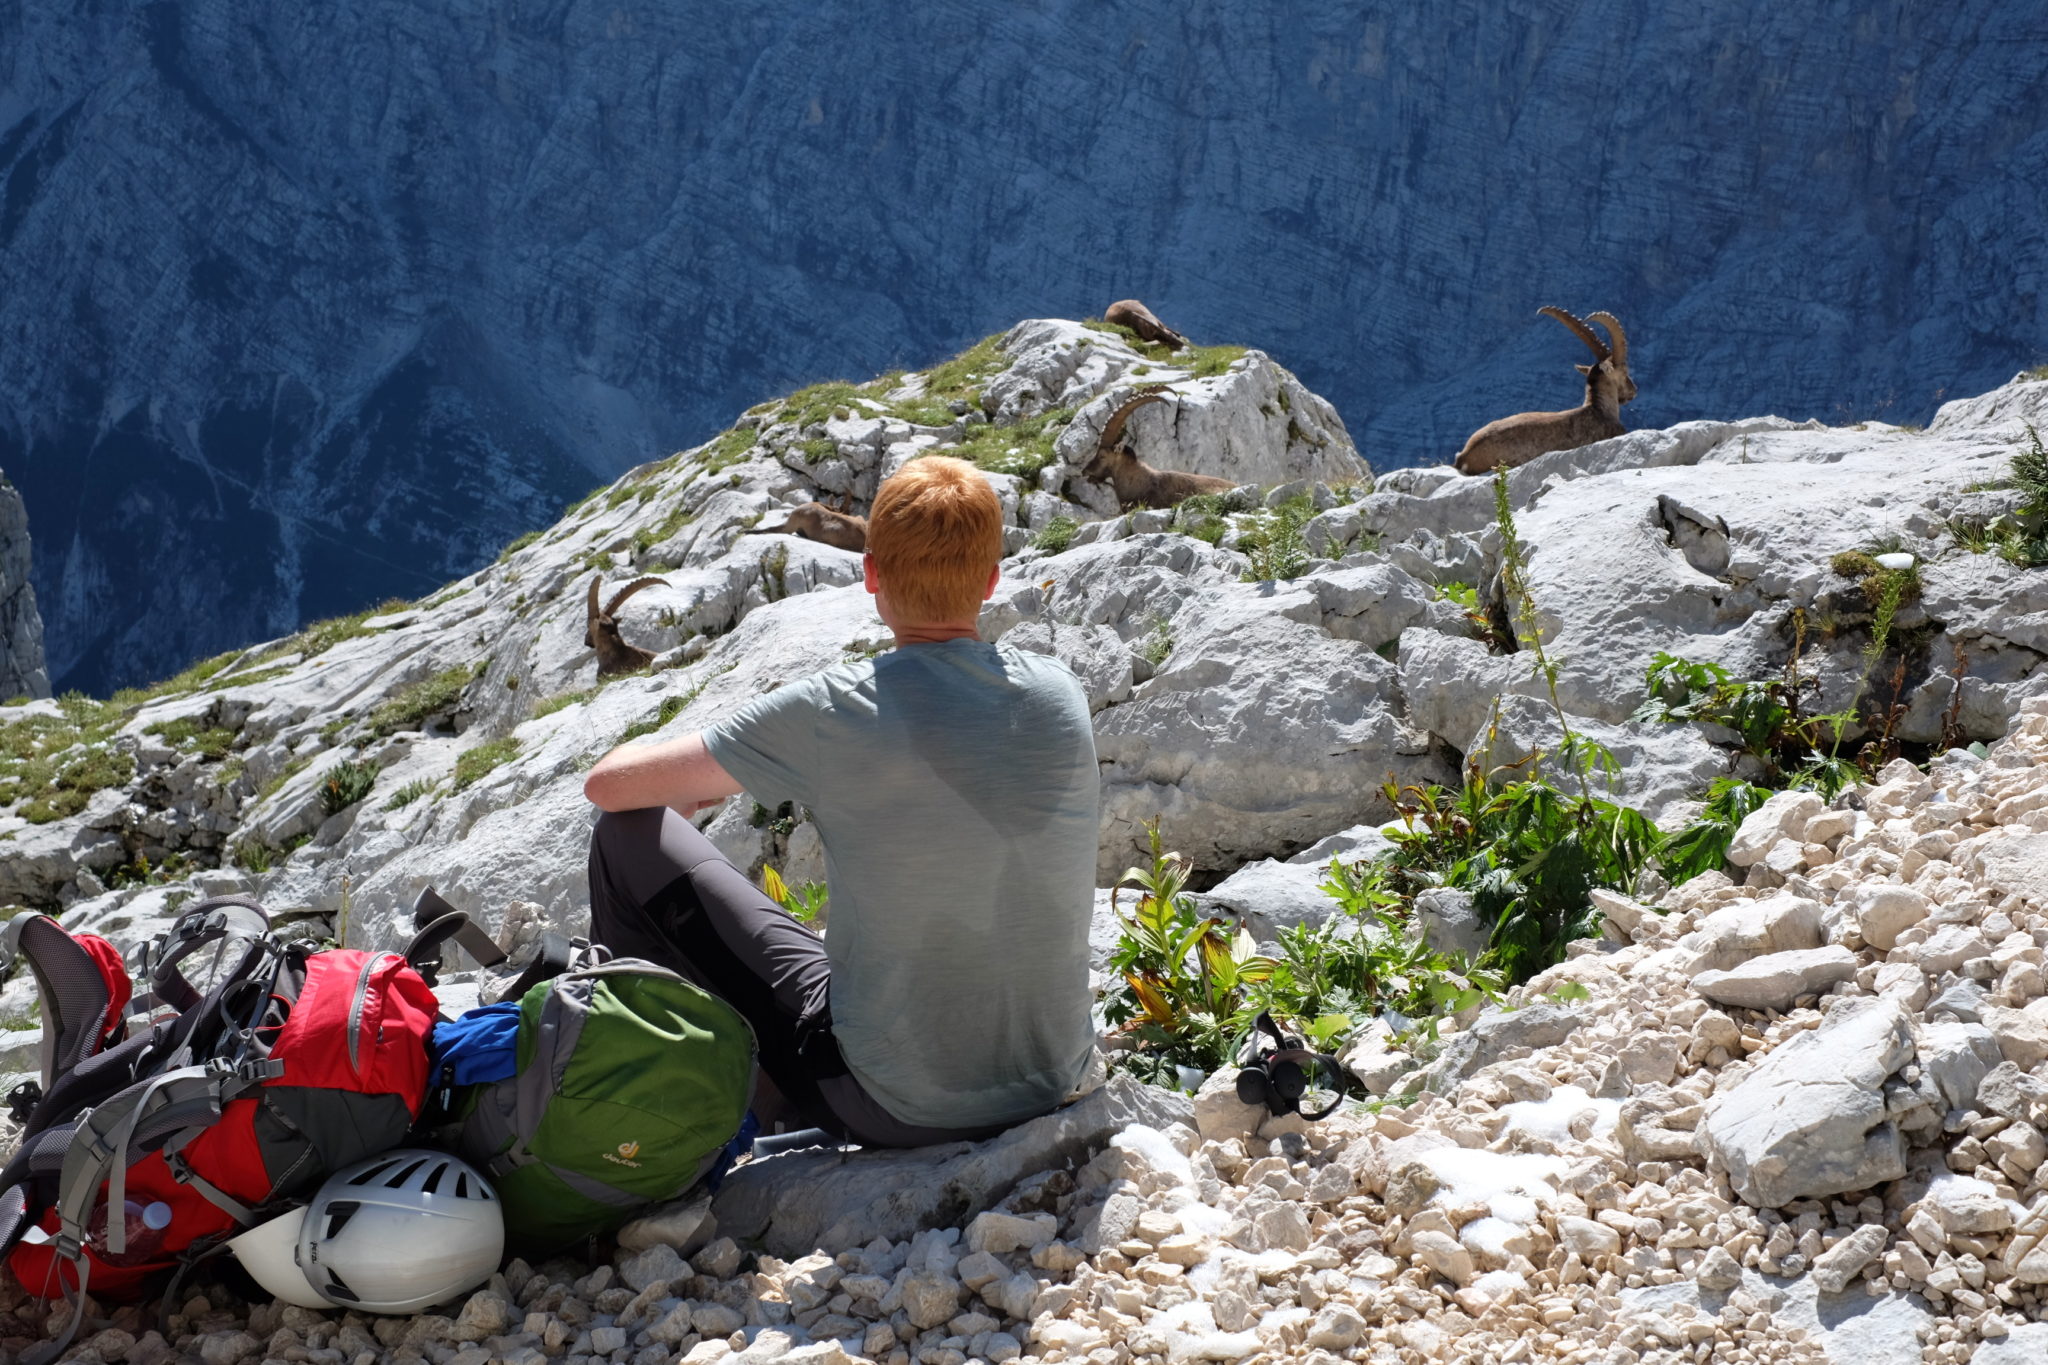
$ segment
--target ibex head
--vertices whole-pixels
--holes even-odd
[[[663,578],[649,576],[637,579],[615,593],[608,603],[600,606],[601,577],[594,577],[588,590],[585,646],[598,652],[600,677],[645,666],[653,657],[652,653],[624,643],[616,615],[627,599],[645,587],[666,584]]]
[[[1561,308],[1546,305],[1538,311],[1554,318],[1566,326],[1586,344],[1597,358],[1592,365],[1576,365],[1579,372],[1587,377],[1589,398],[1596,397],[1603,388],[1611,392],[1616,405],[1624,404],[1637,396],[1637,390],[1627,365],[1627,337],[1621,325],[1613,315],[1604,311],[1591,313],[1585,321]],[[1599,323],[1610,334],[1611,345],[1601,340],[1587,323]]]
[[[1101,481],[1109,478],[1120,458],[1129,456],[1131,452],[1122,447],[1123,432],[1130,417],[1136,409],[1149,403],[1165,401],[1170,392],[1167,385],[1150,385],[1138,390],[1115,409],[1106,422],[1098,439],[1097,450],[1082,472],[1084,478],[1093,481]]]

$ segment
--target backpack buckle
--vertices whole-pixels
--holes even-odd
[[[7,1092],[5,1098],[11,1118],[16,1122],[25,1124],[36,1106],[42,1100],[44,1091],[37,1080],[32,1079],[23,1082]]]

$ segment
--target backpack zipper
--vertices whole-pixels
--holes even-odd
[[[360,1048],[363,1018],[371,976],[381,964],[385,954],[379,953],[369,956],[360,971],[356,981],[350,1007],[348,1025],[349,1051],[352,1069],[361,1075]]]

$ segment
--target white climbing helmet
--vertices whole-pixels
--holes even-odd
[[[481,1285],[498,1267],[505,1247],[501,1205],[489,1184],[471,1165],[443,1152],[399,1148],[341,1170],[326,1180],[309,1205],[242,1233],[228,1244],[259,1284],[282,1301],[312,1308],[342,1307],[383,1314],[411,1314]]]

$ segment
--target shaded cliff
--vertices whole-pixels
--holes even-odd
[[[47,697],[50,693],[48,672],[45,666],[42,625],[31,580],[31,551],[26,512],[18,490],[0,472],[0,698]]]

